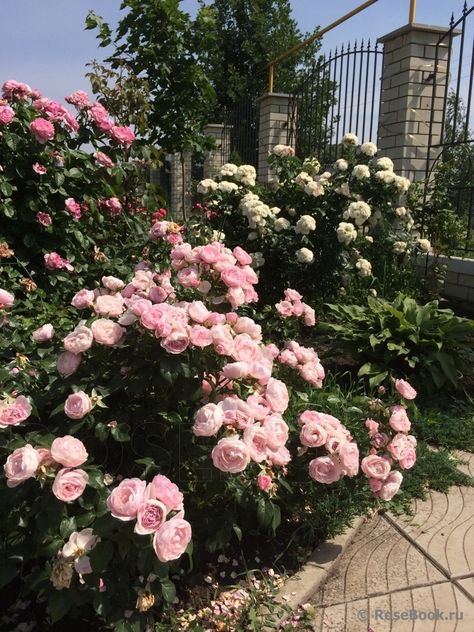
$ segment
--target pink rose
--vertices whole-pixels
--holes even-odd
[[[403,398],[408,400],[412,400],[416,398],[417,394],[416,390],[406,381],[402,379],[397,379],[395,382],[395,387],[398,392]]]
[[[371,435],[370,434],[371,445],[378,449],[385,446],[388,443],[389,439],[388,434],[384,433],[377,432]]]
[[[82,212],[80,205],[74,198],[70,197],[65,200],[65,207],[67,211],[73,218],[77,220],[81,218]]]
[[[316,323],[315,310],[309,306],[305,304],[303,304],[303,308],[304,324],[307,326],[314,326]]]
[[[261,326],[256,324],[251,318],[247,317],[238,317],[233,327],[234,331],[238,334],[247,334],[253,339],[257,341],[261,341],[262,337],[262,333]]]
[[[124,299],[119,293],[114,295],[102,295],[97,297],[95,301],[94,308],[96,313],[101,316],[107,316],[111,318],[117,318],[124,312]]]
[[[100,344],[111,346],[117,345],[121,340],[126,330],[118,324],[108,319],[101,318],[93,322],[91,326],[91,330],[95,341]]]
[[[54,481],[52,487],[53,494],[60,500],[64,502],[71,502],[80,497],[82,494],[88,482],[88,474],[84,471],[80,469],[63,468],[57,473]]]
[[[27,419],[31,415],[32,407],[30,403],[26,397],[20,395],[10,404],[7,399],[0,402],[0,428],[4,428],[10,426],[16,426]]]
[[[11,107],[4,105],[0,105],[0,124],[6,125],[10,124],[13,120],[14,116],[14,111]]]
[[[413,447],[409,446],[404,449],[398,461],[399,465],[402,469],[411,469],[416,461],[416,452]]]
[[[103,276],[101,280],[103,286],[110,291],[115,292],[119,291],[124,288],[125,284],[122,280],[116,277],[112,276]]]
[[[247,334],[238,334],[234,339],[234,345],[233,356],[235,360],[251,363],[260,359],[261,353],[261,349],[255,341]]]
[[[213,449],[211,454],[213,463],[216,468],[224,472],[235,473],[241,472],[246,468],[250,461],[250,454],[247,445],[237,437],[225,437],[219,441]]]
[[[289,451],[286,446],[282,446],[276,450],[272,450],[268,449],[267,454],[267,460],[269,464],[278,466],[283,467],[287,465],[291,460],[291,455]]]
[[[233,255],[240,265],[244,266],[249,265],[252,263],[252,257],[244,250],[240,247],[238,246],[233,249],[232,253]]]
[[[134,528],[134,532],[143,535],[151,534],[158,530],[165,521],[168,510],[164,504],[158,500],[153,499],[149,499],[139,506],[137,513],[137,521]]]
[[[213,264],[220,260],[222,249],[222,245],[216,242],[203,246],[199,250],[199,259],[203,262],[209,264]]]
[[[196,325],[190,328],[190,341],[192,345],[203,348],[212,344],[213,340],[211,331],[205,327],[198,325]]]
[[[151,482],[150,486],[151,492],[151,496],[156,499],[161,501],[167,507],[168,511],[174,510],[181,511],[183,508],[183,495],[178,486],[165,476],[163,475],[156,475]]]
[[[184,553],[192,537],[191,525],[186,520],[175,517],[163,524],[156,532],[153,541],[153,545],[157,556],[160,561],[164,563],[177,559]]]
[[[196,413],[194,424],[192,429],[194,434],[197,436],[204,436],[209,437],[217,434],[217,433],[224,423],[224,414],[221,407],[213,403],[209,403],[200,408]]]
[[[402,474],[398,471],[391,471],[387,477],[382,483],[379,490],[375,491],[374,489],[374,495],[383,500],[388,501],[392,499],[398,492],[400,487],[403,480]]]
[[[356,475],[359,471],[359,450],[357,444],[353,442],[343,442],[339,447],[337,454],[345,475],[352,477]]]
[[[38,454],[30,444],[26,444],[26,445],[13,451],[13,453],[8,457],[4,467],[5,475],[7,479],[7,487],[15,487],[24,481],[34,476],[40,464],[40,458]]]
[[[58,372],[64,377],[68,377],[76,372],[81,362],[82,358],[81,354],[76,354],[69,351],[66,351],[58,356],[57,366]]]
[[[84,309],[92,307],[95,298],[95,294],[92,290],[82,289],[75,294],[71,301],[71,305],[72,305],[78,309]]]
[[[280,316],[284,317],[285,318],[291,317],[293,314],[293,306],[291,302],[287,301],[281,301],[275,305],[276,310]]]
[[[42,144],[44,144],[55,137],[55,130],[53,124],[47,120],[42,118],[37,118],[30,124],[30,128],[37,141]]]
[[[330,456],[326,456],[324,457],[319,457],[311,461],[309,465],[309,473],[311,478],[316,481],[321,483],[328,484],[338,481],[343,476],[343,472],[340,465],[337,460]]]
[[[370,455],[362,459],[361,468],[364,473],[367,477],[372,478],[383,480],[387,477],[390,471],[390,463],[388,459],[380,457],[376,455]]]
[[[33,171],[39,175],[43,175],[47,173],[48,169],[43,165],[37,162],[35,163],[34,163],[32,167]]]
[[[69,95],[65,97],[66,102],[75,105],[78,109],[82,109],[87,107],[91,105],[88,94],[85,91],[78,90]]]
[[[412,448],[416,447],[416,440],[410,438],[410,436],[402,433],[397,433],[393,438],[387,447],[387,449],[391,455],[394,459],[399,460],[402,456],[404,451],[408,448]]]
[[[232,288],[240,288],[246,284],[246,278],[245,274],[242,269],[236,266],[232,266],[227,268],[221,272],[221,279],[226,286]]]
[[[94,337],[92,329],[84,325],[79,325],[69,334],[65,337],[63,342],[65,350],[77,354],[88,350],[92,345]]]
[[[257,478],[257,484],[260,490],[262,491],[266,491],[270,488],[272,484],[272,480],[270,476],[263,474],[259,474]]]
[[[194,321],[200,324],[204,323],[208,319],[209,315],[209,311],[205,305],[202,301],[194,301],[189,304],[188,313],[190,318]]]
[[[287,387],[283,382],[274,378],[271,378],[266,386],[265,394],[265,398],[268,402],[274,412],[283,413],[288,406],[289,398]]]
[[[407,415],[406,410],[403,406],[399,405],[391,406],[391,415],[389,419],[389,424],[394,431],[399,432],[404,432],[408,433],[410,431],[411,425],[410,421]]]
[[[177,277],[178,281],[183,287],[188,288],[198,288],[201,282],[199,270],[196,266],[190,266],[183,269],[179,270]]]
[[[40,465],[50,466],[54,463],[54,459],[52,458],[50,450],[46,448],[35,448],[35,450],[38,456]]]
[[[94,153],[94,158],[96,162],[97,165],[106,167],[107,168],[111,168],[115,166],[115,164],[112,159],[105,154],[105,153],[98,151]]]
[[[260,424],[254,424],[246,427],[243,434],[243,440],[248,449],[251,459],[256,462],[260,462],[266,459],[267,445],[267,435],[265,430]]]
[[[177,354],[181,353],[189,346],[190,340],[188,335],[186,331],[177,329],[173,331],[161,341],[161,346],[169,353],[173,354]]]
[[[276,450],[285,445],[288,439],[289,434],[289,430],[288,426],[281,416],[277,414],[272,414],[264,420],[263,425],[267,439],[267,445],[272,450]]]
[[[376,433],[378,432],[379,424],[374,420],[370,418],[367,418],[365,422],[366,427],[369,432],[369,436],[371,436]]]
[[[32,337],[33,341],[40,343],[50,341],[53,337],[55,332],[52,324],[48,323],[37,329],[32,333]]]
[[[211,329],[213,339],[213,343],[216,353],[220,355],[225,355],[229,356],[233,353],[234,343],[234,339],[229,330],[227,326],[219,325],[214,325]]]
[[[64,406],[64,413],[71,419],[80,419],[90,412],[92,409],[92,403],[90,398],[83,390],[68,396]]]
[[[84,445],[80,440],[70,435],[66,435],[55,439],[52,443],[50,451],[52,458],[57,462],[66,467],[76,467],[83,464],[88,459],[88,454]]]
[[[37,212],[36,217],[39,223],[44,226],[48,226],[52,224],[52,219],[50,214],[42,212]]]
[[[135,139],[135,135],[133,131],[128,127],[120,127],[114,125],[110,130],[110,136],[118,143],[128,147],[132,144]]]
[[[145,501],[146,482],[136,478],[130,479],[123,479],[117,487],[112,491],[107,500],[107,506],[113,517],[123,521],[129,521],[134,520],[140,507]]]
[[[326,430],[317,422],[309,421],[303,425],[300,434],[300,441],[302,445],[313,448],[323,446],[326,442],[328,438]]]
[[[14,295],[13,295],[5,290],[4,289],[0,289],[0,309],[13,307],[14,301]]]

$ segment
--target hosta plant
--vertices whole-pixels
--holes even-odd
[[[391,372],[408,377],[422,390],[429,393],[444,388],[456,388],[460,377],[471,371],[474,354],[474,325],[471,319],[457,317],[451,309],[440,309],[436,300],[420,306],[413,298],[400,293],[393,302],[368,296],[367,305],[352,305],[328,304],[330,322],[320,323],[320,330],[333,334],[332,349],[341,348],[361,365],[358,374],[369,378],[369,383],[373,386],[383,382]]]

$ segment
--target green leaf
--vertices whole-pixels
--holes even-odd
[[[73,595],[70,589],[63,589],[59,590],[56,590],[50,594],[48,601],[48,609],[51,617],[52,623],[55,623],[64,617],[71,608]]]
[[[160,581],[161,585],[161,589],[163,598],[167,603],[172,603],[176,596],[176,588],[173,582],[169,579],[161,579]]]
[[[90,558],[91,564],[93,571],[98,573],[102,572],[107,569],[108,565],[112,558],[114,553],[114,548],[112,542],[107,540],[100,542],[94,547],[90,553]]]
[[[76,521],[75,517],[65,517],[61,522],[59,532],[60,530],[60,534],[64,540],[68,539],[71,534],[76,530]]]
[[[116,427],[111,429],[111,434],[114,439],[118,442],[126,442],[130,441],[130,434],[129,436],[130,426],[125,423],[119,423]]]

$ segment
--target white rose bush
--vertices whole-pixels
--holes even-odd
[[[275,301],[288,284],[302,291],[316,295],[322,300],[329,299],[343,288],[346,294],[352,290],[364,294],[370,288],[382,295],[405,289],[413,282],[413,263],[416,255],[430,251],[430,241],[421,238],[410,210],[403,205],[410,181],[396,174],[389,158],[379,157],[375,143],[365,143],[359,146],[355,134],[345,134],[341,146],[341,157],[323,170],[317,158],[297,159],[291,147],[277,145],[268,159],[276,175],[267,186],[254,185],[236,177],[237,169],[247,168],[226,164],[216,177],[214,189],[200,184],[197,191],[201,193],[200,205],[213,228],[225,232],[228,245],[247,243],[250,252],[260,252],[266,264],[260,269],[260,293],[268,301]],[[233,182],[236,186],[230,190],[228,185]]]

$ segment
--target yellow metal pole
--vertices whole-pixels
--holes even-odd
[[[330,24],[326,27],[320,30],[299,44],[280,55],[267,64],[264,68],[269,68],[270,66],[274,66],[302,48],[311,43],[337,26],[378,1],[379,0],[368,0],[340,18]]]
[[[410,0],[409,19],[409,23],[411,24],[415,22],[416,20],[416,0]]]
[[[269,67],[268,87],[268,91],[269,93],[273,93],[274,73],[274,67],[272,63]]]

